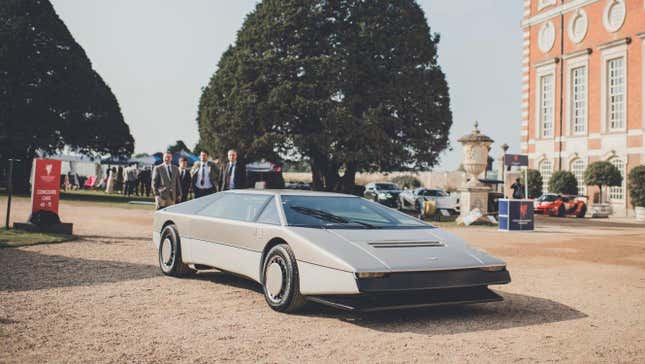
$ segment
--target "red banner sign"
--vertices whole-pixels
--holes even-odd
[[[60,190],[61,161],[57,160],[39,159],[34,159],[34,162],[32,174],[33,178],[32,195],[32,213],[41,210],[46,210],[58,214]]]

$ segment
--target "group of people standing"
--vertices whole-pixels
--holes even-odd
[[[179,161],[179,167],[172,165],[173,154],[169,152],[164,153],[163,163],[155,167],[152,172],[152,179],[151,184],[156,203],[157,209],[163,208],[179,202],[188,201],[191,193],[197,198],[221,191],[235,189],[242,189],[247,187],[246,166],[238,160],[238,154],[236,150],[232,149],[227,152],[227,163],[221,164],[218,160],[210,161],[208,152],[204,151],[200,152],[199,161],[195,162],[193,166],[189,169],[187,159],[182,157]]]
[[[108,168],[105,180],[105,191],[108,193],[122,192],[124,195],[129,196],[134,195],[149,196],[151,192],[151,178],[152,172],[150,168],[139,169],[136,164],[125,168],[121,167],[116,167]]]

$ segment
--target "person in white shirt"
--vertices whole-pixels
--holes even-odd
[[[190,172],[191,173],[193,190],[195,194],[195,198],[197,198],[211,194],[218,191],[219,167],[215,162],[209,160],[209,154],[205,151],[201,151],[199,161],[195,162]]]

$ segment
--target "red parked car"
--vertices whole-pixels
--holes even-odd
[[[545,194],[534,201],[534,212],[540,214],[552,216],[562,217],[570,215],[574,216],[578,218],[582,218],[585,216],[587,209],[587,203],[583,200],[587,196],[575,196],[551,194]]]

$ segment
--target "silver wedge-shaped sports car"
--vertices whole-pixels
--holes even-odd
[[[237,190],[218,193],[156,211],[154,218],[153,237],[162,273],[178,277],[202,268],[213,268],[247,277],[261,283],[268,306],[279,311],[293,311],[309,300],[348,310],[372,310],[456,303],[470,303],[502,300],[500,296],[488,289],[488,285],[510,283],[510,277],[505,262],[470,246],[463,240],[408,215],[356,196],[330,193],[288,190]]]

